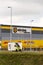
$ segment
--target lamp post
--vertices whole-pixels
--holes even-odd
[[[35,20],[31,20],[31,27],[30,38],[30,51],[32,51],[31,45],[32,43],[32,22]]]
[[[10,9],[10,43],[12,39],[12,7],[10,6],[7,7]]]

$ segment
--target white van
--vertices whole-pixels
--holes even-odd
[[[22,49],[22,43],[17,42],[19,43],[13,42],[9,43],[8,44],[8,51],[21,51]]]

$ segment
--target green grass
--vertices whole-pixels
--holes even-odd
[[[0,51],[0,65],[43,65],[43,52],[12,52],[4,51]]]

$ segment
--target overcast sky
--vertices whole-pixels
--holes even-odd
[[[11,9],[9,8],[8,7],[8,6],[12,7],[12,24],[15,25],[20,25],[31,26],[29,25],[36,26],[42,26],[43,28],[43,0],[0,0],[0,24],[11,24],[11,15],[10,17],[11,13]],[[33,20],[33,21],[32,22],[32,20]]]

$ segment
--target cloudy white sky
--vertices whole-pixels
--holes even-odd
[[[12,7],[12,24],[14,25],[18,25],[31,26],[29,25],[36,26],[42,26],[43,28],[43,0],[0,0],[0,24],[11,24],[11,9],[7,7],[9,6]],[[32,22],[32,20],[33,20],[33,21]]]

